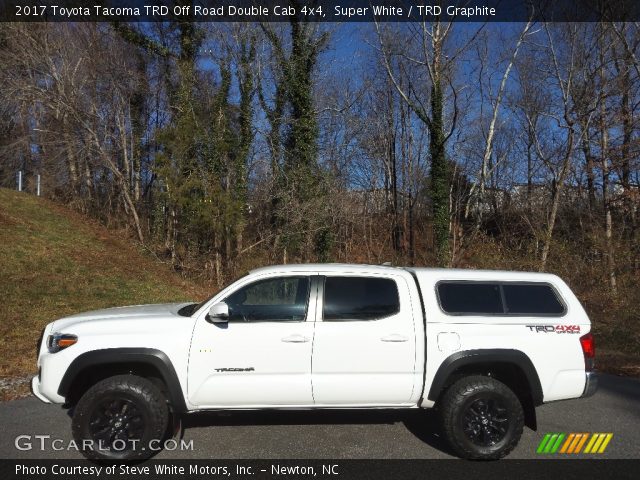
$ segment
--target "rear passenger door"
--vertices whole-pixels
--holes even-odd
[[[319,405],[400,405],[410,403],[414,387],[414,373],[416,366],[416,343],[409,289],[405,279],[398,276],[328,275],[322,278],[319,285],[317,313],[312,359],[312,381],[314,404]]]

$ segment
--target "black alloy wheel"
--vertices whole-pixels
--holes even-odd
[[[441,416],[443,432],[455,454],[463,458],[478,460],[496,460],[509,454],[518,444],[524,425],[524,413],[520,400],[508,386],[492,377],[477,375],[470,375],[454,382],[445,392],[436,404]]]
[[[86,391],[74,409],[72,424],[73,438],[85,457],[95,460],[110,460],[114,461],[141,460],[149,458],[160,451],[167,436],[169,420],[169,407],[166,397],[155,384],[148,379],[133,375],[117,375],[98,382]]]
[[[473,401],[467,408],[463,416],[463,429],[468,438],[475,444],[484,447],[494,446],[505,438],[509,427],[509,417],[507,412],[507,408],[500,398],[482,397]]]
[[[133,401],[120,397],[108,397],[96,406],[89,420],[89,433],[94,443],[103,449],[118,450],[132,450],[136,443],[140,442],[144,434],[146,420],[143,413],[138,409]]]

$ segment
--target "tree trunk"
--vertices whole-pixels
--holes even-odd
[[[637,228],[636,210],[634,207],[631,193],[631,162],[632,156],[631,149],[633,140],[634,126],[634,118],[632,102],[632,88],[633,84],[631,78],[630,71],[632,67],[633,60],[626,51],[624,57],[622,77],[622,86],[621,109],[623,132],[623,141],[621,146],[620,179],[623,190],[623,202],[625,213],[630,216],[631,225],[629,238],[633,239]]]
[[[434,246],[436,253],[437,264],[443,267],[449,264],[449,216],[450,212],[449,197],[449,182],[444,141],[443,108],[443,96],[439,76],[434,79],[434,84],[431,90],[432,125],[430,132],[431,176],[432,183],[431,188],[433,224],[434,228]],[[433,65],[436,72],[437,66]]]
[[[509,75],[518,54],[518,52],[531,25],[531,20],[525,26],[519,37],[511,57],[502,77],[495,102],[492,109],[492,116],[490,121],[480,170],[479,191],[477,197],[477,206],[480,207],[484,197],[489,163],[491,159],[493,152],[494,139],[496,130],[496,125],[499,111]],[[482,221],[483,208],[477,208],[476,230],[479,228]]]
[[[575,134],[573,126],[569,126],[567,145],[560,173],[554,184],[555,188],[553,189],[552,204],[543,241],[543,246],[539,268],[540,271],[545,271],[548,258],[554,230],[562,192],[566,177],[568,173],[573,151],[574,139]]]
[[[605,58],[604,34],[605,36],[604,24],[601,24],[601,35],[599,39],[599,48],[600,64],[599,73],[601,89],[600,106],[601,163],[603,184],[602,188],[605,217],[605,228],[607,271],[611,293],[615,298],[617,295],[617,282],[615,270],[615,260],[612,239],[612,221],[609,191],[609,151],[607,121],[607,107],[606,102],[607,92],[604,90],[607,80],[604,68]]]
[[[596,199],[595,196],[595,185],[594,164],[595,164],[590,144],[590,136],[588,130],[588,126],[583,125],[584,132],[583,135],[582,148],[585,159],[585,165],[587,180],[587,189],[589,208],[591,212],[594,212]]]

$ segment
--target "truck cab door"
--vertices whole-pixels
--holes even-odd
[[[340,406],[387,406],[414,405],[420,394],[415,387],[421,380],[416,363],[416,330],[414,326],[414,316],[417,299],[412,303],[407,282],[402,276],[386,275],[341,275],[337,273],[321,277],[318,296],[318,314],[314,339],[312,376],[315,405]]]
[[[264,278],[249,280],[230,293],[222,300],[228,305],[229,317],[227,323],[213,323],[204,316],[195,323],[190,355],[188,377],[188,395],[190,403],[201,408],[232,407],[245,408],[271,406],[304,406],[313,404],[311,381],[311,357],[314,329],[314,316],[318,276],[304,275],[268,276]]]

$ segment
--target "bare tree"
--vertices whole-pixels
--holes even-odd
[[[490,98],[491,104],[491,116],[486,133],[486,138],[478,177],[478,181],[473,183],[465,212],[465,218],[467,218],[470,212],[470,206],[474,197],[476,201],[476,212],[475,230],[479,229],[482,219],[482,215],[483,209],[479,207],[483,200],[485,192],[486,181],[491,172],[489,172],[489,163],[493,154],[494,146],[494,138],[496,134],[498,116],[500,111],[508,80],[519,51],[526,37],[535,33],[531,31],[532,23],[530,19],[525,25],[518,36],[513,50],[502,75],[494,100]]]
[[[576,130],[576,116],[572,98],[572,91],[575,87],[576,76],[579,75],[578,68],[580,59],[578,57],[579,27],[575,24],[567,24],[562,33],[564,37],[562,61],[559,57],[558,46],[549,24],[545,24],[544,29],[547,35],[548,44],[546,48],[550,63],[550,75],[560,93],[560,113],[554,119],[558,128],[564,132],[563,143],[558,152],[559,162],[554,162],[552,156],[543,153],[538,140],[536,138],[536,146],[540,157],[553,174],[553,182],[551,206],[543,239],[539,268],[543,272],[546,267],[564,186],[569,173],[576,144],[581,140],[580,135]],[[591,122],[587,121],[587,125]]]
[[[446,154],[446,144],[455,129],[458,112],[457,92],[453,85],[453,68],[459,58],[476,36],[478,31],[466,42],[458,48],[448,51],[447,46],[453,27],[453,22],[444,24],[437,18],[431,23],[424,21],[409,27],[409,34],[406,39],[397,34],[391,35],[381,27],[379,22],[375,20],[375,26],[378,37],[382,62],[393,85],[402,99],[426,127],[429,132],[430,144],[429,150],[431,162],[431,194],[434,247],[438,264],[447,265],[451,261],[449,241],[450,217],[450,176]],[[445,117],[446,89],[452,93],[452,113],[449,123]],[[425,88],[420,84],[424,81],[429,86]],[[401,83],[400,76],[405,76],[405,81]]]

